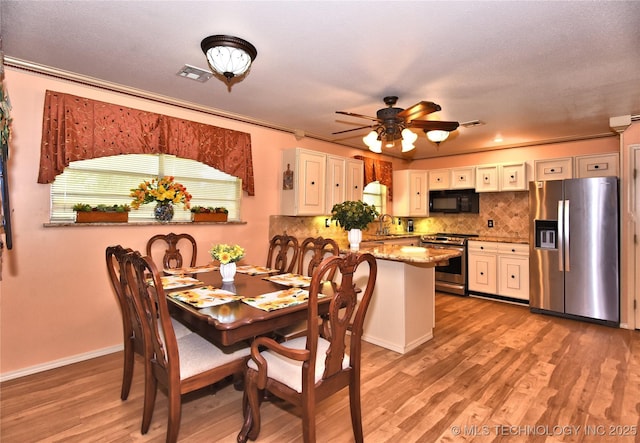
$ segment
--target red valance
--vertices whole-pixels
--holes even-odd
[[[50,183],[73,161],[124,154],[169,154],[198,161],[242,179],[242,188],[250,195],[255,195],[250,134],[135,109],[58,92],[46,91],[44,108],[40,166],[38,183]]]
[[[391,162],[376,159],[357,155],[353,157],[364,161],[364,185],[377,181],[386,186],[389,199],[391,202],[393,199],[393,192],[392,173],[393,171]]]

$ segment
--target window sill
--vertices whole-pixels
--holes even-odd
[[[178,225],[241,225],[248,223],[245,221],[208,222],[176,221],[172,221],[167,223],[163,223],[155,221],[131,221],[124,223],[98,222],[96,223],[79,223],[68,221],[64,221],[60,222],[51,222],[43,223],[43,227],[47,228],[68,227],[105,226],[111,227],[134,226],[155,226]]]

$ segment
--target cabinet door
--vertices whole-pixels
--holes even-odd
[[[495,192],[499,191],[498,172],[498,165],[489,165],[485,166],[478,166],[476,169],[476,192]]]
[[[524,257],[512,255],[510,256],[500,255],[498,258],[498,273],[499,277],[498,290],[499,295],[525,300],[529,300],[529,261],[528,257]]]
[[[451,171],[448,169],[444,169],[440,170],[433,170],[429,171],[428,176],[429,180],[428,184],[429,190],[442,190],[450,188],[450,177]]]
[[[410,216],[428,216],[428,196],[427,171],[410,171],[409,176],[410,208]]]
[[[578,178],[612,176],[619,176],[619,153],[611,153],[609,154],[605,154],[582,156],[576,156],[576,174]]]
[[[345,159],[341,157],[327,156],[326,166],[327,170],[326,181],[326,213],[330,213],[335,203],[341,203],[345,201]]]
[[[475,188],[475,167],[467,167],[465,168],[458,168],[452,169],[451,174],[451,189],[470,189]]]
[[[346,159],[346,171],[345,192],[346,190],[345,200],[353,201],[362,200],[363,196],[364,180],[364,166],[362,160],[350,159]]]
[[[536,160],[534,161],[535,181],[558,180],[573,178],[573,158],[568,157],[566,158]]]
[[[524,191],[528,189],[528,183],[526,175],[526,163],[517,163],[513,164],[503,164],[500,168],[500,191]]]
[[[497,294],[497,268],[496,261],[497,255],[494,253],[481,253],[468,251],[468,290],[475,291],[490,294]]]
[[[299,170],[297,185],[299,187],[297,207],[297,215],[320,215],[325,213],[325,188],[326,166],[326,154],[300,150],[298,157],[298,172]]]

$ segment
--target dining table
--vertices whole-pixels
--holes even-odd
[[[290,288],[291,287],[264,278],[275,276],[273,273],[255,275],[236,273],[233,282],[223,282],[219,270],[212,270],[191,275],[200,282],[188,288],[165,289],[166,296],[171,316],[187,326],[193,331],[218,345],[229,346],[261,336],[268,335],[279,329],[302,322],[307,319],[307,301],[279,309],[265,310],[248,304],[242,299],[250,299]],[[174,297],[176,292],[205,287],[211,286],[225,290],[242,298],[214,306],[198,308]],[[328,314],[332,293],[330,284],[324,284],[321,292],[327,296],[318,299],[318,315]]]

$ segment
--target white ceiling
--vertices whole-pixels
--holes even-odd
[[[420,1],[18,1],[1,0],[1,45],[9,65],[12,59],[36,63],[183,100],[287,130],[366,149],[361,139],[367,129],[335,136],[331,133],[370,124],[367,120],[334,114],[339,110],[374,116],[386,95],[399,95],[398,107],[404,108],[423,100],[439,103],[443,110],[430,116],[438,120],[485,121],[483,126],[458,129],[438,150],[420,133],[418,148],[407,157],[416,159],[555,140],[610,134],[609,117],[640,114],[640,1],[499,1],[454,2]],[[199,44],[206,35],[230,34],[254,43],[259,53],[248,75],[230,89],[215,77],[204,84],[175,75],[185,64],[208,68]],[[492,141],[499,133],[504,140],[501,144]]]

